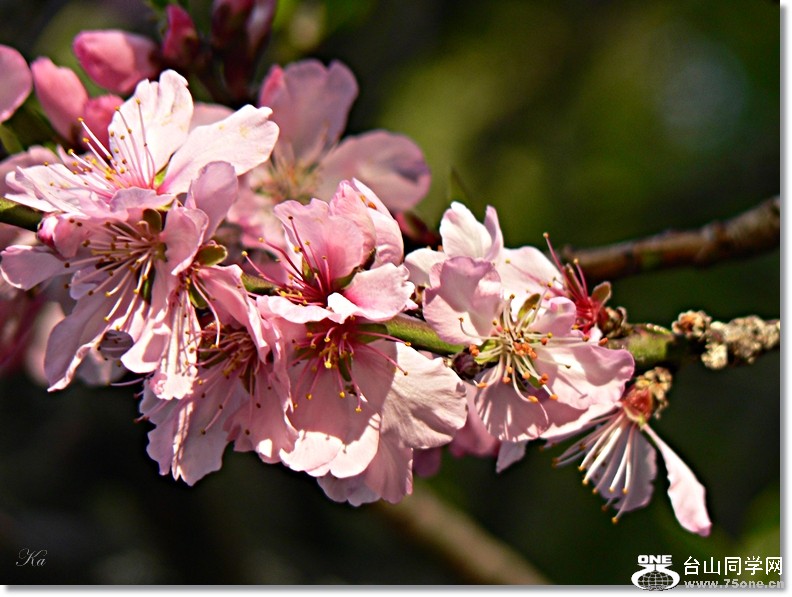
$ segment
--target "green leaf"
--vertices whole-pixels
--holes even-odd
[[[11,128],[5,125],[0,124],[0,141],[8,154],[13,154],[23,152],[24,148],[19,140],[17,136]]]

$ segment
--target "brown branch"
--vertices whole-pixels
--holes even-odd
[[[726,221],[714,221],[698,229],[683,231],[669,231],[643,239],[628,241],[604,247],[578,250],[566,245],[562,250],[562,257],[569,262],[577,259],[589,280],[594,283],[667,268],[684,266],[705,267],[725,260],[746,258],[778,248],[780,244],[780,199],[776,197],[765,201],[753,208]]]
[[[429,549],[445,560],[470,584],[505,585],[543,585],[551,583],[513,549],[490,535],[463,512],[449,505],[435,495],[425,483],[416,483],[416,492],[397,505],[378,503],[373,506],[400,530],[413,538],[416,543]]]

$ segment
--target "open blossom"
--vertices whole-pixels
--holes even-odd
[[[453,257],[433,267],[430,285],[425,291],[424,316],[443,340],[469,347],[468,351],[482,368],[475,376],[477,392],[473,402],[487,430],[498,439],[513,442],[536,438],[550,427],[578,419],[591,405],[615,403],[633,372],[633,358],[626,350],[611,350],[599,345],[576,326],[577,312],[574,302],[564,297],[544,298],[537,293],[519,301],[514,294],[506,292],[495,265],[489,260]]]
[[[439,227],[443,250],[421,248],[410,253],[404,260],[410,272],[410,278],[417,286],[429,286],[433,269],[452,257],[468,257],[488,261],[493,265],[501,281],[505,293],[514,294],[518,302],[537,292],[545,297],[567,297],[575,303],[578,317],[576,322],[583,331],[598,338],[599,334],[595,327],[600,310],[611,294],[609,283],[599,284],[590,294],[583,274],[578,266],[562,265],[550,246],[552,262],[537,248],[529,246],[512,249],[505,247],[496,210],[489,205],[486,210],[484,222],[480,223],[466,206],[454,201],[444,214]]]
[[[0,44],[0,71],[3,75],[3,83],[0,87],[0,123],[8,120],[25,100],[31,91],[32,83],[32,75],[24,58],[16,49]]]
[[[401,261],[401,238],[395,221],[373,192],[358,182],[342,183],[329,203],[315,199],[306,205],[286,201],[275,209],[291,245],[291,251],[281,250],[281,271],[266,273],[278,287],[277,295],[258,297],[259,310],[283,332],[286,346],[292,408],[288,418],[299,434],[293,450],[281,454],[284,464],[324,479],[322,485],[331,497],[362,503],[375,494],[396,501],[409,492],[411,451],[447,443],[465,420],[465,405],[459,378],[446,366],[387,335],[378,324],[416,306],[410,298],[413,290]],[[333,480],[358,478],[342,485]]]
[[[649,427],[648,422],[665,404],[663,384],[670,376],[666,370],[656,369],[642,376],[630,387],[621,400],[610,408],[602,407],[593,409],[583,420],[546,434],[546,438],[554,443],[589,430],[588,434],[564,452],[555,462],[558,466],[580,460],[579,469],[585,471],[584,484],[593,484],[595,491],[618,511],[613,518],[614,523],[626,512],[643,507],[650,501],[653,489],[653,481],[657,471],[655,446],[664,460],[670,484],[668,494],[677,519],[686,530],[704,536],[709,535],[711,524],[706,508],[704,488],[689,468],[659,436]]]
[[[244,195],[231,214],[233,220],[244,228],[252,240],[271,231],[272,207],[286,200],[307,201],[312,198],[329,200],[342,180],[358,179],[372,189],[390,211],[401,211],[413,207],[428,191],[431,176],[421,151],[411,140],[403,136],[379,130],[345,138],[339,142],[347,121],[347,116],[358,90],[354,76],[348,68],[339,62],[333,62],[327,68],[317,60],[304,60],[285,67],[273,66],[261,88],[259,104],[273,108],[273,120],[279,125],[281,132],[271,160],[265,167],[255,170],[248,178],[253,193]]]
[[[267,160],[277,134],[277,126],[268,121],[269,109],[245,107],[216,124],[189,129],[193,103],[183,78],[168,70],[158,82],[140,82],[134,96],[119,108],[109,129],[110,149],[104,147],[92,136],[92,153],[85,157],[71,153],[73,163],[20,168],[6,180],[14,191],[8,198],[47,212],[37,234],[45,246],[14,246],[4,251],[0,270],[7,281],[26,290],[50,278],[69,274],[68,288],[76,303],[73,311],[52,331],[45,366],[51,389],[65,388],[86,353],[98,346],[109,329],[127,335],[133,344],[140,339],[149,321],[164,313],[173,279],[190,266],[212,221],[218,222],[217,206],[208,201],[203,203],[207,211],[173,202],[177,193],[188,192],[188,204],[196,189],[211,189],[220,170],[232,178]],[[229,201],[219,202],[227,211]],[[165,214],[158,210],[169,207]]]
[[[281,451],[292,449],[297,434],[287,419],[288,394],[280,351],[277,329],[259,315],[255,302],[248,296],[241,282],[241,271],[238,266],[222,267],[215,266],[201,270],[195,277],[212,317],[209,324],[199,331],[196,368],[197,377],[191,391],[179,400],[170,400],[157,396],[156,383],[146,382],[141,408],[142,417],[156,426],[149,434],[148,454],[159,463],[161,474],[171,473],[191,485],[208,473],[220,468],[225,447],[232,441],[237,451],[254,451],[267,463],[279,462]]]

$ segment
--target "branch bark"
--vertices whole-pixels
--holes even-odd
[[[714,221],[698,229],[682,231],[669,231],[643,239],[639,239],[591,249],[576,249],[566,245],[561,252],[562,257],[569,262],[577,259],[588,280],[594,283],[667,268],[685,266],[706,267],[725,260],[747,258],[778,248],[780,244],[780,198],[776,197],[765,201],[753,208],[726,221]]]
[[[416,483],[416,491],[406,499],[396,505],[381,502],[373,505],[379,513],[389,520],[418,544],[432,551],[452,566],[465,581],[471,584],[504,585],[545,585],[551,583],[513,549],[490,535],[468,516],[437,497],[425,483]]]

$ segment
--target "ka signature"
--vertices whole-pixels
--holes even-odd
[[[18,559],[15,566],[24,566],[41,567],[46,563],[47,549],[33,550],[25,548],[20,550]]]

